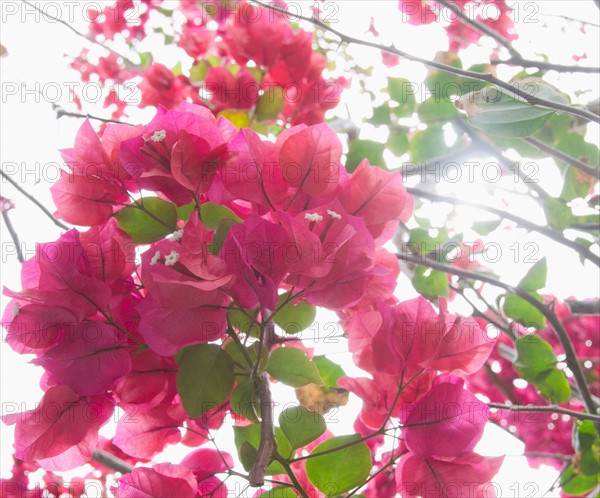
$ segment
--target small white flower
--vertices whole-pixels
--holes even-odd
[[[172,250],[170,254],[168,254],[165,258],[165,266],[174,266],[179,260],[180,255],[177,251],[173,250]]]
[[[160,260],[161,256],[161,255],[160,251],[156,251],[155,255],[154,255],[150,261],[150,265],[155,265]]]
[[[331,217],[335,219],[340,219],[343,217],[335,211],[327,209],[327,214]]]
[[[154,132],[151,138],[152,141],[157,142],[162,142],[166,137],[166,132],[163,128],[163,130],[159,130]]]
[[[317,222],[323,220],[323,217],[317,213],[306,213],[305,215],[305,219],[312,222]]]
[[[168,239],[169,240],[175,242],[173,241],[177,241],[181,239],[183,235],[183,228],[175,231]]]

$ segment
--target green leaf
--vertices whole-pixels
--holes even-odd
[[[507,293],[503,306],[503,309],[506,315],[527,326],[532,326],[537,329],[541,329],[545,327],[545,318],[542,312],[530,303],[515,294]],[[546,285],[547,271],[547,264],[545,256],[537,262],[528,272],[520,282],[517,287],[526,292],[539,301],[543,302],[542,298],[536,291],[542,288]]]
[[[219,221],[213,235],[212,242],[208,246],[210,252],[215,255],[218,255],[227,235],[230,228],[233,224],[237,224],[239,222],[237,220],[229,218],[224,218]]]
[[[386,103],[378,107],[373,108],[373,113],[372,117],[367,119],[366,121],[374,126],[385,125],[389,126],[391,121],[390,110],[389,106]]]
[[[446,145],[444,132],[441,126],[437,124],[431,124],[424,130],[417,131],[412,137],[409,142],[410,157],[411,161],[419,163],[444,155],[456,147],[456,145],[450,146]]]
[[[240,460],[246,471],[249,471],[252,467],[260,444],[261,430],[261,423],[255,423],[247,426],[234,426],[234,440]],[[292,448],[283,431],[279,427],[275,427],[275,438],[278,452],[285,458],[289,458],[292,453]],[[266,471],[267,475],[284,474],[285,470],[278,462],[272,461]]]
[[[474,231],[481,235],[488,235],[500,226],[502,219],[495,220],[478,222],[473,223],[472,228]]]
[[[592,177],[584,173],[583,173],[573,166],[567,166],[564,175],[563,187],[561,191],[560,198],[566,201],[570,201],[576,198],[585,198],[596,181]]]
[[[542,373],[535,384],[537,389],[542,396],[551,402],[560,404],[565,403],[571,399],[571,389],[564,373],[558,369],[554,369],[549,371]]]
[[[383,152],[385,147],[384,144],[370,140],[362,140],[358,139],[350,142],[346,162],[346,170],[350,173],[352,173],[364,159],[367,159],[371,165],[384,166]]]
[[[584,475],[597,475],[600,471],[600,438],[596,430],[593,422],[589,420],[576,420],[573,430],[573,446],[578,454],[578,471]]]
[[[534,158],[540,158],[545,157],[543,152],[527,142],[523,138],[515,137],[501,137],[496,135],[492,135],[488,138],[498,147],[502,149],[514,149],[517,153],[523,157]]]
[[[326,431],[327,427],[324,418],[318,413],[299,405],[290,407],[282,411],[279,417],[279,424],[291,445],[293,449],[302,448],[319,437]]]
[[[459,114],[453,102],[447,99],[439,99],[435,97],[431,97],[418,105],[418,115],[420,120],[425,123],[442,120],[447,120],[454,117]]]
[[[482,81],[462,77],[458,75],[434,69],[428,72],[425,81],[427,88],[438,101],[444,99],[450,101],[457,97],[480,89],[487,84]],[[438,52],[434,60],[461,69],[463,68],[461,61],[454,52]],[[489,65],[485,63],[472,65],[468,68],[470,71],[483,73],[489,71]]]
[[[140,65],[144,68],[148,68],[151,64],[153,59],[152,54],[151,52],[138,52],[138,55],[140,59]]]
[[[533,327],[539,330],[545,328],[545,317],[537,308],[517,295],[510,293],[506,293],[503,305],[503,310],[505,314],[514,320],[528,327]],[[531,295],[541,302],[542,302],[542,298],[538,293],[532,292]]]
[[[301,302],[294,304],[290,301],[284,307],[278,308],[289,298],[289,291],[279,296],[277,304],[278,311],[274,314],[273,321],[288,334],[296,334],[309,327],[313,323],[316,316],[316,307],[306,302]]]
[[[519,338],[515,343],[517,354],[517,358],[513,365],[519,372],[522,378],[529,382],[535,382],[539,374],[554,368],[558,360],[550,344],[538,335],[534,334],[529,334]]]
[[[222,65],[223,59],[217,55],[215,54],[209,54],[206,60],[213,67],[217,67]]]
[[[268,373],[275,378],[285,384],[294,387],[300,387],[310,383],[321,385],[324,383],[315,364],[308,358],[304,352],[299,349],[291,347],[282,347],[275,350],[271,353],[267,367]]]
[[[261,95],[257,103],[256,114],[258,121],[268,121],[277,118],[284,109],[285,104],[284,99],[283,88],[279,87],[271,87],[262,95]]]
[[[211,66],[207,61],[201,60],[192,66],[190,70],[189,76],[191,81],[194,82],[204,81]]]
[[[447,274],[444,272],[432,269],[422,265],[419,265],[415,267],[412,279],[412,284],[417,291],[428,299],[434,299],[441,296],[448,296],[449,292],[448,279]]]
[[[192,201],[192,202],[176,208],[177,216],[177,218],[184,221],[188,221],[191,214],[195,207],[196,206],[194,201]]]
[[[412,115],[415,108],[416,102],[414,93],[414,84],[403,78],[388,78],[388,82],[387,89],[390,96],[390,99],[400,105],[390,109],[397,117],[406,117]]]
[[[298,494],[295,493],[291,487],[287,486],[277,486],[272,489],[261,494],[255,498],[298,498]]]
[[[548,119],[554,114],[554,110],[529,104],[526,100],[515,95],[510,92],[495,85],[491,85],[463,96],[456,103],[457,107],[465,111],[471,124],[477,128],[489,134],[507,137],[523,137],[532,135],[541,130]],[[558,103],[568,104],[570,98],[540,78],[530,77],[513,83],[514,86],[527,93],[536,97]]]
[[[174,232],[177,228],[177,213],[175,204],[156,197],[149,197],[136,201],[115,213],[120,228],[129,235],[136,244],[148,244],[157,241]]]
[[[586,476],[578,474],[571,464],[562,474],[560,480],[560,485],[563,492],[570,495],[581,496],[588,492],[598,485],[598,475],[594,476]]]
[[[552,348],[549,343],[545,341],[537,335],[532,334],[521,337],[515,343],[517,353],[517,357],[513,365],[515,369],[523,379],[535,385],[541,395],[552,402],[559,403],[566,403],[570,398],[571,394],[571,390],[564,373],[556,368],[557,359]]]
[[[232,390],[234,382],[234,369],[233,363],[227,353],[215,344],[200,344],[185,348],[179,362],[179,367],[176,379],[177,389],[184,407],[191,418],[195,418],[223,403],[229,396]]]
[[[573,241],[584,247],[589,249],[593,244],[593,242],[587,239],[580,237],[578,237]],[[579,259],[582,265],[585,264],[586,259],[586,255],[580,254]]]
[[[535,291],[541,289],[546,286],[547,272],[547,262],[545,257],[544,257],[535,263],[518,285],[519,288],[525,291]]]
[[[246,374],[252,371],[254,365],[258,359],[258,352],[260,343],[256,342],[247,347],[242,346],[245,350],[253,366],[249,366],[246,357],[240,349],[240,345],[232,340],[226,343],[224,349],[235,364],[236,374]],[[265,346],[262,345],[261,361],[258,371],[263,372],[266,367],[268,359],[268,353]]]
[[[253,380],[247,378],[238,383],[238,384],[233,391],[230,400],[231,410],[235,413],[253,422],[258,422],[260,415],[260,403],[259,403]]]
[[[325,356],[321,355],[322,356],[316,356],[312,359],[318,369],[319,373],[324,381],[325,386],[333,387],[337,385],[337,381],[342,377],[346,375],[344,371],[341,366],[335,363]]]
[[[429,230],[419,227],[414,229],[410,230],[410,236],[407,245],[407,249],[417,254],[426,255],[434,251],[442,249],[443,243],[447,241],[449,237],[449,235],[447,231],[443,229],[438,229],[436,235],[432,236]]]
[[[544,212],[549,225],[561,231],[569,227],[575,220],[571,208],[566,205],[564,201],[555,198],[547,197],[544,201]]]
[[[251,317],[257,318],[257,310],[249,310],[245,313],[239,309],[232,309],[228,311],[228,323],[240,332],[255,337],[259,337],[260,333],[260,327]]]
[[[310,454],[314,455],[327,451],[331,452],[322,455],[311,457],[306,461],[306,471],[308,479],[321,491],[328,496],[336,496],[363,484],[371,471],[372,463],[370,451],[364,441],[346,446],[351,443],[361,439],[360,433],[346,436],[340,436],[329,439],[318,445]],[[343,446],[345,446],[335,451],[330,451]]]
[[[600,151],[596,145],[586,141],[582,134],[575,132],[561,134],[556,141],[552,145],[563,152],[573,157],[581,159],[591,165],[597,164],[600,159]]]
[[[408,128],[400,127],[395,127],[390,130],[387,142],[386,141],[386,146],[394,155],[400,156],[409,151],[409,147],[408,132]]]
[[[218,226],[219,222],[224,219],[230,219],[237,223],[241,222],[241,219],[232,211],[224,206],[210,202],[206,202],[200,206],[200,212],[203,224],[210,230],[215,230]]]
[[[178,61],[174,67],[171,70],[174,76],[178,76],[182,74],[182,65],[181,61]]]

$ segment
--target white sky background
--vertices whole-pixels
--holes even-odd
[[[58,23],[47,22],[31,13],[22,19],[23,9],[21,2],[3,0],[0,4],[2,15],[1,42],[8,50],[9,56],[1,60],[2,100],[0,154],[3,169],[16,180],[26,184],[28,190],[53,211],[48,187],[58,178],[59,148],[71,147],[81,120],[69,118],[57,119],[48,100],[54,100],[58,89],[64,109],[75,110],[69,104],[68,82],[79,83],[79,74],[68,69],[64,54],[77,55],[84,46],[92,47]],[[525,55],[534,58],[537,52],[549,55],[552,63],[573,64],[572,55],[588,54],[580,64],[598,66],[599,29],[587,26],[585,36],[579,32],[579,26],[544,14],[559,14],[598,23],[598,10],[592,0],[576,1],[507,2],[521,14],[516,28],[523,36],[513,44]],[[597,268],[590,264],[582,266],[570,250],[548,243],[547,239],[518,230],[507,230],[493,236],[502,249],[502,258],[494,267],[510,283],[517,283],[532,263],[524,260],[525,243],[532,242],[540,246],[536,258],[547,255],[549,271],[547,291],[559,297],[593,297],[599,294]],[[431,59],[437,51],[447,49],[447,39],[441,25],[414,27],[403,22],[395,0],[385,2],[341,1],[334,17],[338,22],[335,27],[351,35],[364,37],[372,14],[383,43],[392,42],[399,48],[415,55]],[[4,342],[0,346],[0,383],[3,413],[33,408],[43,394],[38,385],[42,370],[27,363],[31,358],[17,355]],[[28,257],[33,254],[35,242],[55,240],[61,232],[43,214],[9,185],[1,182],[2,195],[12,199],[18,208],[9,213]],[[556,472],[552,469],[530,470],[524,458],[508,457],[502,471],[495,480],[503,488],[503,496],[525,496],[534,489],[523,487],[528,483],[535,483],[536,493],[529,496],[541,496],[553,482]],[[359,64],[376,66],[371,80],[374,88],[385,88],[387,76],[400,76],[420,82],[426,73],[422,66],[405,61],[391,71],[380,64],[380,55],[374,49],[354,47],[351,52]],[[546,79],[571,95],[575,103],[586,103],[598,97],[598,80],[594,75],[549,73]],[[356,94],[356,81],[337,111],[346,118],[344,102],[348,104],[352,120],[362,128],[361,138],[385,140],[385,131],[361,124],[361,119],[370,115],[371,104],[366,97]],[[19,266],[8,234],[2,222],[0,232],[2,243],[1,279],[4,286],[19,290]],[[477,449],[485,455],[518,454],[523,446],[492,425]],[[476,183],[462,182],[440,186],[440,193],[465,197],[474,202],[491,203],[478,177]],[[353,366],[345,342],[320,343],[315,344],[317,354],[328,353],[334,361],[341,362],[349,375],[365,375]],[[335,434],[352,433],[352,424],[361,402],[352,395],[349,405],[337,413],[339,421],[328,425]],[[48,1],[44,4],[55,4],[52,14],[69,15],[68,4],[74,15],[74,26],[84,31],[83,11],[94,2]],[[0,477],[9,477],[11,464],[10,452],[13,428],[0,425]],[[513,201],[506,208],[535,222],[545,223],[543,212],[536,204]],[[552,162],[537,161],[543,184],[552,179],[551,194],[558,195],[559,175]],[[173,67],[180,53],[179,48],[150,46],[158,61]],[[465,66],[486,59],[490,44],[485,47],[471,47],[465,54],[468,59]],[[189,450],[172,447],[156,460],[178,462]],[[226,428],[218,433],[221,448],[235,454],[231,431]],[[274,399],[293,401],[292,389],[277,384],[274,388]],[[405,277],[400,283],[397,294],[403,300],[416,294]],[[131,122],[146,122],[154,112],[133,110]],[[464,210],[464,219],[457,222],[457,229],[468,230],[473,211]],[[336,318],[323,312],[318,319],[321,328]],[[588,140],[598,142],[598,126],[590,126]],[[84,104],[84,109],[103,116],[100,106]],[[95,85],[88,85],[89,99],[95,99]],[[387,156],[389,166],[399,165],[400,160]],[[514,189],[512,178],[498,184]],[[510,247],[516,242],[520,252],[518,258]],[[0,306],[2,312],[8,300],[2,295]],[[513,73],[505,72],[498,75],[508,80]],[[308,3],[302,2],[303,10],[308,13]],[[46,99],[34,92],[40,88]],[[588,90],[580,95],[574,94],[575,90]],[[111,435],[111,426],[102,432]],[[439,206],[433,216],[443,211]],[[420,101],[427,95],[417,95]],[[530,22],[523,22],[527,14]]]

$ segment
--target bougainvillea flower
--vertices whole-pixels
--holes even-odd
[[[76,394],[68,386],[56,386],[49,389],[44,395],[40,403],[35,409],[22,413],[1,417],[5,423],[15,424],[15,453],[17,458],[28,461],[36,460],[48,469],[58,466],[63,470],[76,467],[82,464],[81,457],[91,459],[97,438],[99,429],[111,416],[114,404],[110,398],[103,396],[86,397]],[[68,452],[66,459],[59,457]]]
[[[136,498],[149,498],[163,496],[175,496],[179,498],[194,498],[198,496],[198,487],[193,474],[190,470],[183,466],[165,463],[155,465],[151,468],[136,468],[132,472],[125,475],[119,480],[119,484],[115,496],[119,497]]]
[[[472,453],[467,454],[450,460],[439,460],[422,457],[409,453],[402,457],[396,470],[396,479],[398,490],[403,497],[431,496],[442,496],[450,498],[459,498],[464,497],[483,498],[496,497],[496,488],[490,481],[498,471],[503,461],[503,457],[488,458]]]
[[[445,374],[435,378],[431,390],[414,404],[403,406],[403,437],[408,448],[414,453],[423,457],[455,457],[472,451],[483,434],[483,429],[487,420],[487,405],[478,400],[475,396],[464,388],[464,380],[457,377]]]

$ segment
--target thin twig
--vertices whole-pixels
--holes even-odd
[[[600,179],[600,170],[597,169],[590,166],[584,162],[565,153],[533,137],[525,137],[524,140],[540,150],[556,158],[566,162],[574,167],[598,180]]]
[[[577,73],[596,74],[600,73],[600,68],[596,67],[572,65],[566,65],[550,63],[551,62],[529,60],[521,57],[512,57],[505,60],[494,59],[490,60],[490,64],[495,65],[505,64],[507,65],[520,66],[526,68],[536,68],[544,70],[553,70],[557,72],[570,73]]]
[[[600,315],[600,299],[595,299],[588,301],[566,300],[566,304],[568,305],[570,310],[572,314],[577,315]]]
[[[538,458],[543,458],[554,459],[566,462],[572,462],[574,455],[569,455],[557,453],[553,453],[539,452],[531,451],[533,452],[526,452],[522,454],[518,455],[505,455],[508,457],[515,457]]]
[[[56,226],[65,230],[69,230],[69,227],[58,220],[32,195],[25,190],[23,188],[1,169],[0,170],[0,176],[5,179],[23,195],[36,205]]]
[[[493,408],[520,412],[533,412],[558,413],[568,415],[581,420],[589,420],[597,422],[600,422],[600,416],[592,413],[585,413],[561,407],[557,405],[540,406],[536,405],[516,405],[496,403],[488,403],[489,408]]]
[[[600,24],[594,23],[589,21],[585,21],[580,19],[573,18],[568,16],[557,14],[543,13],[539,13],[542,15],[546,17],[553,17],[563,19],[572,22],[582,23],[580,24],[585,25],[591,26],[596,28],[600,28]]]
[[[486,211],[495,215],[512,221],[523,227],[536,232],[560,244],[575,250],[580,256],[584,257],[600,268],[600,257],[592,252],[588,248],[566,238],[562,234],[551,229],[545,226],[539,225],[528,220],[508,212],[489,206],[461,199],[423,191],[415,188],[407,187],[406,191],[415,196],[425,198],[436,201],[467,206]]]
[[[8,231],[15,247],[16,253],[17,258],[20,263],[24,263],[24,256],[20,244],[19,238],[17,233],[13,226],[7,211],[2,210],[2,216]]]
[[[407,59],[446,72],[496,85],[523,99],[530,104],[568,113],[578,116],[590,121],[600,123],[600,116],[586,110],[576,108],[572,106],[551,101],[537,97],[513,85],[498,78],[490,73],[480,73],[462,69],[413,55],[398,49],[393,46],[388,46],[353,37],[343,33],[336,29],[317,19],[290,12],[274,5],[266,4],[258,0],[250,0],[256,4],[270,10],[308,22],[333,34],[340,38],[341,43],[361,45],[378,49]]]

